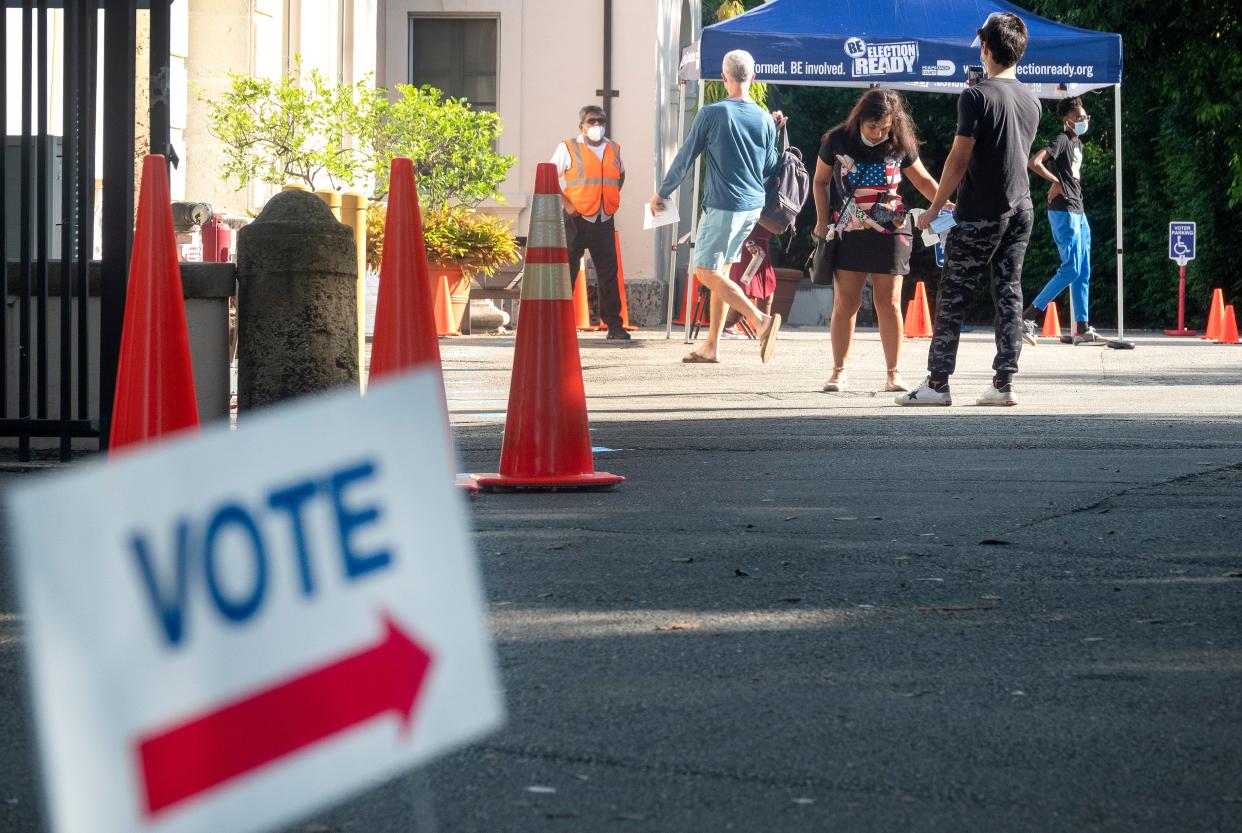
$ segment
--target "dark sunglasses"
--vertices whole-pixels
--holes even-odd
[[[589,125],[603,125],[607,124],[607,120],[604,118],[590,118],[585,120],[584,124]]]

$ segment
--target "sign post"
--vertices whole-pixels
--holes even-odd
[[[226,426],[90,465],[9,492],[7,509],[15,535],[15,562],[28,629],[29,662],[51,829],[56,833],[249,833],[283,826],[500,727],[504,713],[465,510],[452,481],[453,461],[434,370],[412,373],[370,388],[364,400],[353,390],[310,398],[254,415],[235,433]],[[59,507],[82,506],[69,523]]]
[[[1187,263],[1195,258],[1196,222],[1175,221],[1169,223],[1169,258],[1178,264],[1179,271],[1178,306],[1178,320],[1176,329],[1165,329],[1165,336],[1196,336],[1198,331],[1185,329],[1185,305],[1186,271]]]

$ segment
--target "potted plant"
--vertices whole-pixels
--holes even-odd
[[[399,156],[413,159],[423,216],[425,244],[434,282],[442,275],[447,277],[453,309],[453,326],[458,327],[467,304],[474,274],[491,274],[497,267],[517,260],[517,244],[507,222],[471,210],[486,199],[501,200],[499,189],[516,158],[495,151],[501,127],[499,115],[473,109],[466,99],[447,98],[436,88],[397,85],[397,97],[388,104],[376,130],[376,160],[387,160]],[[375,181],[386,190],[388,169],[381,163],[374,170]]]
[[[468,302],[473,278],[478,273],[491,274],[500,266],[514,262],[518,259],[517,243],[508,223],[500,218],[482,214],[461,206],[450,206],[428,212],[424,217],[424,241],[433,281],[438,282],[441,275],[447,278],[453,310],[454,327],[459,325]]]

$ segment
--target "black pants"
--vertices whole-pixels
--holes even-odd
[[[572,216],[565,214],[565,226],[571,281],[575,281],[584,251],[589,251],[598,282],[599,317],[602,322],[610,328],[622,326],[621,307],[617,278],[617,260],[615,244],[615,226],[612,218],[591,223],[578,215]]]
[[[954,372],[966,299],[990,269],[992,298],[995,306],[995,331],[996,355],[992,367],[997,373],[1010,374],[1017,372],[1022,343],[1022,267],[1033,225],[1033,212],[1020,210],[1007,218],[996,220],[963,221],[949,231],[945,243],[945,263],[936,299],[932,341],[929,349],[928,370],[933,378],[946,378]]]

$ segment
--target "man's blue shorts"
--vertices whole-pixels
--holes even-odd
[[[700,218],[695,245],[694,266],[724,273],[725,265],[740,261],[741,248],[761,213],[761,208],[745,211],[731,211],[706,207]]]

